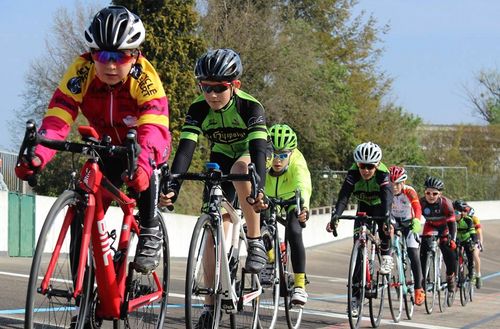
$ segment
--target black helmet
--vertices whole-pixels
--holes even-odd
[[[109,6],[99,11],[94,17],[90,25],[85,32],[85,40],[89,48],[112,51],[127,49],[134,49],[138,48],[145,38],[145,29],[143,24],[139,17],[131,12],[126,8],[122,6]]]
[[[198,80],[221,81],[231,81],[236,80],[241,76],[243,69],[240,57],[234,50],[226,48],[209,51],[199,58],[196,64],[195,71],[195,75]]]
[[[430,177],[427,177],[424,184],[425,188],[432,188],[436,189],[440,191],[444,189],[444,183],[439,179],[434,177],[428,176]]]
[[[455,210],[459,211],[463,211],[467,209],[468,207],[467,203],[465,201],[458,199],[453,202],[453,206]]]

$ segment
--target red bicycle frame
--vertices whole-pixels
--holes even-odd
[[[82,292],[84,273],[87,262],[88,250],[91,239],[99,303],[97,303],[96,315],[101,318],[122,318],[121,311],[130,312],[145,304],[153,302],[161,298],[164,290],[156,272],[152,274],[158,291],[126,301],[125,291],[127,269],[126,252],[115,263],[114,256],[104,219],[105,211],[103,200],[114,200],[119,204],[124,214],[117,251],[127,251],[131,232],[135,232],[138,236],[140,229],[132,212],[136,204],[135,200],[129,197],[116,187],[104,176],[99,167],[96,159],[90,158],[83,166],[78,186],[85,191],[86,203],[82,236],[76,280],[73,296],[75,299]],[[40,292],[44,294],[48,291],[49,285],[64,239],[74,217],[75,213],[74,208],[70,208],[66,215],[53,253],[46,273],[41,283]]]

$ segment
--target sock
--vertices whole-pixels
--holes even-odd
[[[299,288],[305,289],[305,273],[294,273],[294,287],[301,287]]]

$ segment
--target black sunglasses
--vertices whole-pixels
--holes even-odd
[[[432,192],[429,191],[425,192],[425,194],[430,196],[433,195],[431,196],[436,196],[440,193],[438,192]]]
[[[358,163],[357,166],[361,169],[366,169],[371,170],[375,168],[377,166],[374,164],[368,164],[362,163]]]
[[[227,90],[231,85],[231,83],[223,83],[212,85],[200,83],[199,86],[202,91],[206,93],[210,93],[213,92],[217,93],[221,93]]]

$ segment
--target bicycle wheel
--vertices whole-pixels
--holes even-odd
[[[432,314],[438,295],[440,287],[438,287],[439,283],[437,279],[438,275],[436,272],[435,262],[434,257],[434,253],[429,252],[426,259],[425,278],[424,285],[425,283],[425,309],[428,314]]]
[[[269,328],[270,329],[274,328],[277,322],[280,298],[280,266],[279,241],[276,236],[270,236],[270,240],[274,241],[273,246],[274,262],[267,264],[260,274],[260,281],[262,288],[262,293],[259,298],[259,328],[265,329]],[[263,230],[263,236],[267,233]]]
[[[390,312],[394,322],[398,323],[400,321],[403,310],[403,290],[404,270],[401,261],[400,250],[400,246],[397,246],[397,248],[393,253],[393,267],[389,275],[388,290],[388,299]]]
[[[81,294],[75,299],[73,295],[74,290],[73,279],[77,277],[71,273],[76,272],[79,245],[77,246],[79,234],[70,234],[80,223],[85,208],[85,204],[81,195],[74,191],[65,190],[57,199],[49,211],[39,236],[31,267],[26,302],[25,329],[38,328],[69,328],[72,320],[78,320],[74,328],[79,329],[84,328],[85,320],[88,315],[88,306],[91,299],[93,283],[92,267],[87,266]],[[38,292],[44,278],[49,281],[45,292]],[[53,266],[48,266],[52,257],[54,262]],[[47,272],[52,270],[52,275],[45,277]],[[91,262],[90,249],[87,263]],[[58,246],[62,248],[57,252]],[[55,243],[59,237],[59,243]]]
[[[347,293],[348,301],[348,315],[350,327],[353,329],[357,329],[360,327],[362,318],[364,303],[366,276],[366,256],[367,258],[365,246],[362,246],[359,240],[356,240],[353,246],[350,261],[348,280],[348,289]]]
[[[415,303],[414,296],[415,289],[414,286],[414,280],[413,272],[411,266],[411,261],[407,253],[404,251],[404,262],[403,260],[404,277],[405,283],[403,291],[403,296],[405,308],[406,315],[408,320],[411,320],[413,315]]]
[[[259,296],[253,299],[253,295],[258,291],[260,284],[258,275],[247,273],[244,269],[245,262],[241,259],[238,258],[235,265],[230,265],[231,271],[231,283],[235,290],[238,297],[237,312],[230,313],[230,322],[231,328],[257,328],[259,323]],[[240,233],[239,246],[238,250],[241,251],[243,246],[246,251],[248,246],[245,234],[246,229],[241,228]]]
[[[282,284],[281,288],[284,300],[285,313],[288,327],[290,329],[296,329],[300,328],[303,314],[303,305],[298,305],[292,304],[291,299],[293,293],[294,285],[294,274],[292,270],[291,259],[290,254],[291,249],[289,244],[287,242],[285,251],[282,255],[280,251],[280,256],[282,260],[281,265],[281,272]]]
[[[365,294],[369,301],[369,307],[370,321],[373,328],[377,328],[380,324],[385,300],[385,291],[388,284],[387,275],[380,274],[381,258],[380,253],[376,251],[375,257],[368,261],[369,275],[367,279]],[[370,241],[367,244],[367,250],[371,250],[370,246],[374,243]]]
[[[155,214],[159,219],[159,226],[163,233],[163,244],[160,259],[160,265],[152,272],[148,274],[139,273],[129,267],[127,282],[127,300],[132,300],[139,297],[157,292],[161,289],[162,293],[161,298],[145,304],[129,313],[126,319],[126,328],[157,329],[163,328],[164,323],[167,311],[170,271],[170,258],[168,234],[163,217],[159,211]],[[136,234],[132,233],[129,243],[128,264],[132,263],[135,255],[135,251],[138,240]],[[161,286],[158,288],[157,280]]]
[[[215,269],[216,250],[215,243],[216,232],[212,224],[212,217],[206,214],[202,214],[198,219],[193,232],[188,257],[186,273],[185,292],[185,314],[186,328],[211,327],[211,322],[221,320],[221,311],[220,299],[217,293],[219,276]],[[213,305],[213,312],[210,313],[204,312],[204,304],[209,304]]]

